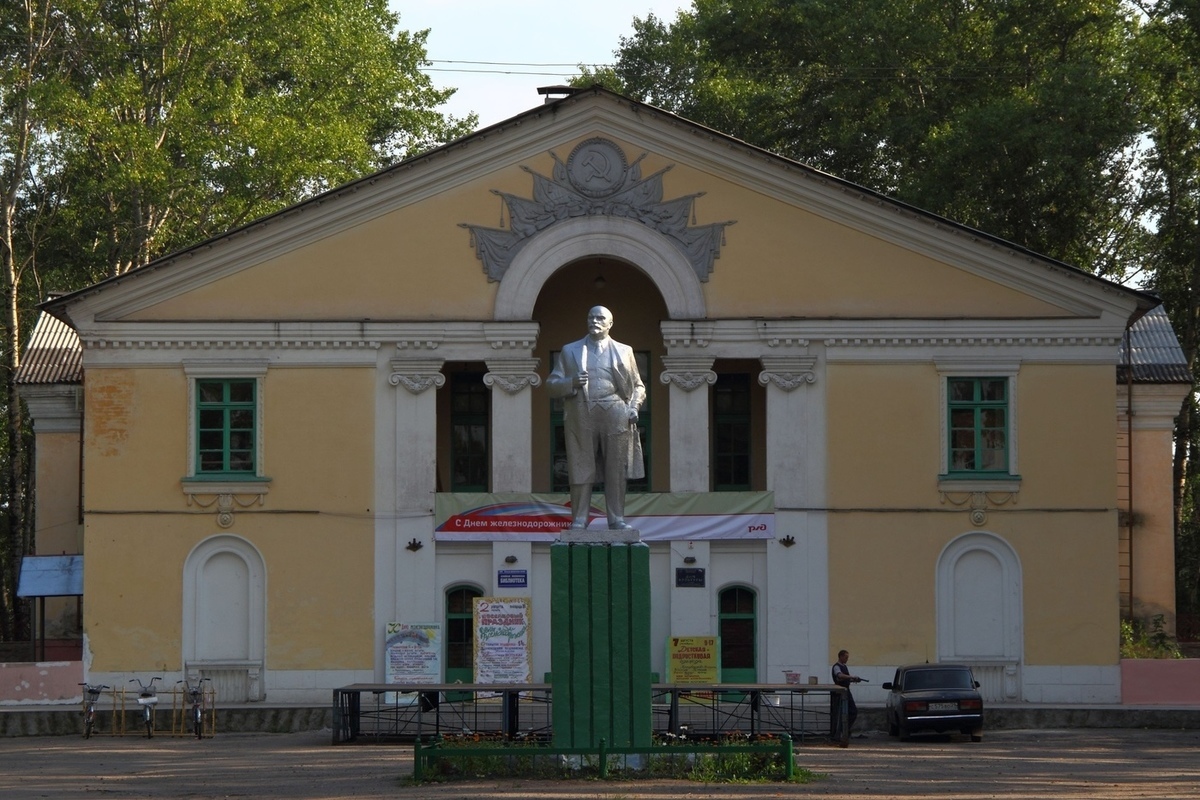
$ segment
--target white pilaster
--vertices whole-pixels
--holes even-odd
[[[768,615],[767,680],[781,680],[783,669],[794,669],[828,682],[826,674],[829,633],[828,528],[825,506],[826,422],[824,394],[818,382],[817,357],[808,353],[806,341],[798,340],[794,348],[774,343],[778,351],[760,357],[764,369],[757,380],[767,388],[767,486],[775,495],[776,542],[768,542],[767,577],[772,613]]]
[[[389,381],[393,386],[402,387],[395,392],[396,444],[396,511],[432,514],[434,493],[436,488],[436,394],[429,389],[439,388],[446,383],[441,371],[443,358],[402,358],[392,360]]]
[[[436,619],[437,599],[435,546],[433,540],[433,505],[436,486],[436,390],[445,384],[441,358],[424,356],[399,358],[391,360],[389,382],[394,387],[395,431],[394,471],[395,479],[394,507],[395,511],[393,578],[395,585],[395,607],[389,620],[376,620],[377,629],[389,621],[423,621]]]
[[[711,369],[714,359],[707,355],[663,355],[665,370],[660,376],[661,382],[669,386],[670,422],[670,492],[707,492],[710,487],[709,453],[710,445],[709,386],[715,383],[717,375]]]
[[[492,389],[491,409],[491,487],[493,492],[532,492],[532,388],[540,385],[541,379],[535,372],[538,362],[537,358],[507,358],[487,360],[488,373],[484,376],[484,383]]]

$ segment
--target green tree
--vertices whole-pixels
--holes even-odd
[[[22,328],[22,279],[33,269],[35,249],[44,227],[46,193],[41,190],[50,170],[48,140],[41,108],[61,67],[60,27],[52,12],[52,0],[24,0],[0,6],[0,262],[3,268],[4,336],[0,344],[4,380],[0,392],[0,404],[5,422],[0,433],[0,450],[5,456],[0,468],[0,585],[0,640],[11,640],[19,632],[21,621],[15,599],[18,559],[29,550],[31,535],[28,524],[27,430],[15,387],[16,372],[20,362],[20,332]]]
[[[160,255],[245,223],[472,129],[476,120],[453,120],[435,110],[453,91],[435,89],[419,68],[425,60],[425,33],[398,31],[399,18],[378,0],[58,0],[67,20],[72,88],[52,109],[63,148],[63,175],[73,213],[62,215],[61,239],[82,247],[93,271],[116,275]]]
[[[1141,230],[1128,216],[1139,118],[1128,78],[1128,58],[1137,23],[1120,0],[981,0],[969,3],[940,0],[699,0],[669,24],[652,16],[634,22],[634,35],[621,40],[613,70],[583,76],[783,155],[1081,267],[1119,276],[1133,268],[1128,256]]]
[[[76,289],[259,218],[427,148],[471,132],[477,118],[455,119],[437,111],[454,90],[438,90],[422,72],[427,32],[406,32],[381,0],[18,0],[0,4],[0,248],[5,274],[4,383],[0,400],[6,422],[1,432],[3,529],[0,534],[0,640],[24,637],[15,596],[16,563],[31,548],[24,418],[13,386],[25,330],[45,291]]]
[[[1148,285],[1161,295],[1195,378],[1198,374],[1200,347],[1200,4],[1192,0],[1141,4],[1148,20],[1139,42],[1137,73],[1140,77],[1147,136],[1151,144],[1144,177],[1145,199],[1142,212],[1153,222],[1154,235],[1148,258]],[[1200,619],[1200,487],[1200,414],[1194,390],[1183,404],[1175,429],[1174,474],[1177,543],[1176,554],[1178,610],[1193,620],[1193,634],[1200,632],[1195,625]]]

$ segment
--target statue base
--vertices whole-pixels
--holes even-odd
[[[551,681],[553,693],[553,741],[559,747],[597,747],[601,738],[611,747],[647,747],[651,745],[650,597],[649,548],[645,543],[616,543],[609,534],[637,535],[636,531],[571,531],[600,538],[595,542],[561,541],[551,544]]]
[[[605,528],[599,529],[566,529],[562,530],[558,541],[563,543],[604,544],[612,543],[621,544],[632,544],[640,542],[640,531],[634,529],[612,530]]]

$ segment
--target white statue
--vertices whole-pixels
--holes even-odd
[[[624,518],[626,480],[644,477],[643,455],[636,424],[646,393],[631,347],[609,338],[614,316],[606,307],[596,306],[589,311],[587,321],[588,335],[582,339],[565,345],[558,355],[546,385],[552,398],[564,398],[564,422],[572,511],[572,531],[587,528],[593,482],[603,478],[609,530],[631,530]]]

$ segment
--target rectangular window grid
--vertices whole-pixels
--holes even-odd
[[[232,380],[198,380],[196,384],[197,436],[196,474],[215,475],[255,475],[256,419],[256,382],[253,378]]]
[[[949,474],[954,475],[986,475],[1007,474],[1009,469],[1008,445],[1009,417],[1008,378],[964,377],[947,378],[949,441]]]
[[[490,454],[489,446],[490,406],[490,390],[483,382],[483,373],[456,373],[451,380],[451,485],[452,491],[469,492],[487,492],[489,484]]]
[[[712,392],[713,409],[712,478],[714,491],[744,491],[751,489],[751,407],[750,376],[746,374],[720,374]]]

